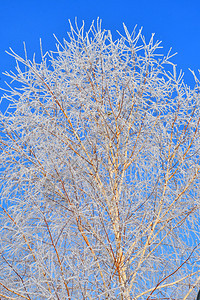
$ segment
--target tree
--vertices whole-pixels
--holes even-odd
[[[170,60],[172,56],[169,52],[165,57],[159,53],[160,43],[153,41],[153,35],[147,44],[141,32],[130,34],[124,25],[125,34],[114,41],[110,31],[101,30],[101,22],[97,20],[97,27],[93,23],[88,31],[81,27],[71,25],[67,40],[57,44],[57,51],[43,54],[41,45],[41,62],[31,61],[26,57],[21,59],[12,49],[10,53],[16,60],[16,73],[5,73],[17,84],[3,95],[10,103],[8,110],[0,115],[1,133],[1,191],[0,296],[4,299],[74,299],[147,299],[195,299],[200,278],[199,261],[199,208],[200,152],[199,148],[200,128],[200,111],[199,80],[194,76],[196,83],[193,89],[184,84],[182,73],[176,75],[176,67]]]

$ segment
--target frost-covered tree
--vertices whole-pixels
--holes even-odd
[[[200,228],[199,208],[200,204],[200,109],[199,80],[194,76],[196,84],[193,90],[183,83],[182,74],[177,75],[175,66],[170,60],[170,52],[165,57],[159,54],[160,42],[153,42],[153,36],[147,44],[141,32],[130,34],[124,25],[125,34],[114,41],[110,31],[101,30],[101,22],[97,20],[97,25],[92,24],[89,30],[85,32],[84,27],[70,26],[68,37],[63,43],[57,42],[57,51],[43,54],[41,49],[41,63],[36,63],[35,59],[21,58],[11,49],[10,53],[16,60],[16,73],[6,73],[16,84],[12,84],[3,97],[10,101],[7,111],[0,114],[0,183],[1,210],[0,222],[0,299],[52,300],[105,299],[195,299],[200,278],[199,258]]]

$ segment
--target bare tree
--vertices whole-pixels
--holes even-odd
[[[92,24],[87,32],[81,27],[71,25],[67,40],[57,44],[57,51],[43,54],[41,49],[41,64],[28,60],[25,50],[25,58],[21,58],[12,49],[10,53],[16,60],[16,73],[6,73],[16,84],[3,96],[11,103],[6,112],[0,115],[1,132],[0,141],[1,180],[0,279],[0,298],[5,299],[63,299],[124,299],[195,299],[200,278],[199,257],[200,153],[200,111],[199,80],[194,76],[196,83],[194,90],[184,84],[181,73],[177,75],[175,66],[170,60],[172,55],[159,55],[160,42],[153,42],[153,35],[147,44],[141,31],[130,34],[124,25],[125,35],[119,34],[119,39],[114,41],[110,31],[101,30],[101,22],[97,20],[97,25]]]

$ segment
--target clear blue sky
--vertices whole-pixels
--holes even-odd
[[[113,33],[117,30],[123,31],[122,25],[123,21],[131,32],[137,23],[139,29],[143,25],[143,32],[147,39],[155,32],[155,40],[162,40],[165,54],[171,46],[174,52],[178,52],[178,54],[173,60],[185,74],[185,82],[193,86],[193,81],[188,68],[190,68],[196,71],[200,68],[200,0],[169,0],[167,1],[157,0],[60,0],[0,0],[0,73],[6,70],[14,69],[15,65],[15,61],[4,52],[10,47],[20,55],[23,55],[23,42],[26,42],[29,57],[30,59],[35,51],[39,61],[39,39],[42,38],[43,46],[44,50],[55,50],[55,41],[53,33],[61,40],[66,37],[66,33],[69,28],[68,23],[68,18],[73,22],[76,16],[79,22],[84,19],[87,26],[98,17],[102,19],[104,29],[111,29]],[[0,75],[0,86],[5,87],[4,81],[6,80],[6,76]],[[5,104],[1,104],[0,108],[4,109]]]

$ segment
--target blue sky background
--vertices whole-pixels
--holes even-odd
[[[99,16],[103,22],[103,28],[112,30],[114,37],[117,37],[116,30],[123,31],[122,23],[123,21],[131,32],[137,23],[139,29],[143,25],[143,33],[149,40],[151,33],[155,33],[155,40],[162,40],[163,52],[166,54],[171,46],[173,51],[178,53],[177,57],[173,58],[173,62],[177,64],[179,69],[183,70],[185,74],[185,82],[190,85],[195,85],[192,76],[188,70],[190,68],[196,71],[200,68],[200,0],[170,0],[166,1],[160,0],[62,0],[0,0],[0,73],[4,71],[14,70],[15,66],[15,60],[4,52],[11,47],[14,51],[23,56],[23,42],[26,42],[29,57],[30,59],[35,51],[37,62],[40,58],[39,43],[41,37],[44,51],[51,50],[55,50],[55,41],[53,33],[61,40],[66,34],[69,29],[68,18],[72,21],[77,17],[80,25],[83,19],[87,26]],[[0,74],[0,87],[5,87],[6,76]],[[7,104],[4,100],[0,105],[0,109],[4,111]],[[0,97],[4,93],[0,91]]]

